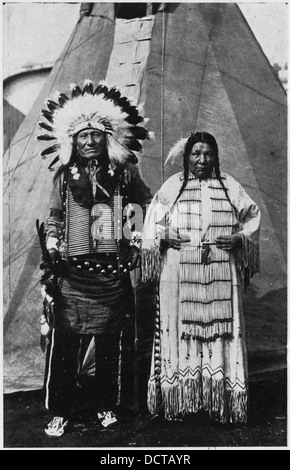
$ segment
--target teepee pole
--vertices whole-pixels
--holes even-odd
[[[162,185],[164,182],[164,106],[165,84],[164,78],[165,70],[165,47],[166,35],[165,12],[165,7],[163,7],[162,14],[162,53],[161,76],[161,111],[160,115],[161,121],[161,142],[160,151],[161,173],[161,179]]]

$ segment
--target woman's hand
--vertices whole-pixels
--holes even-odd
[[[163,243],[165,243],[171,247],[175,249],[180,249],[183,243],[187,243],[191,241],[190,237],[189,237],[185,235],[180,235],[179,232],[178,228],[174,227],[167,227],[161,234],[161,239]]]
[[[242,235],[238,233],[239,234],[234,234],[227,236],[222,236],[216,237],[216,244],[217,248],[222,249],[226,251],[230,251],[239,248],[241,248],[242,244]]]

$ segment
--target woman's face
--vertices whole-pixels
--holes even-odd
[[[206,143],[198,142],[194,144],[189,155],[189,161],[188,159],[189,166],[189,170],[196,178],[201,179],[205,179],[209,178],[212,174],[213,169],[215,165],[217,158],[211,146]]]

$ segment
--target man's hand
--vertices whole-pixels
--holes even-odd
[[[50,257],[51,263],[52,266],[55,267],[60,263],[60,256],[59,251],[53,248],[52,248],[48,250],[48,252]]]
[[[161,240],[165,243],[171,247],[175,249],[180,249],[183,243],[187,243],[191,241],[190,237],[189,237],[185,235],[180,235],[179,232],[178,228],[174,227],[167,227],[161,235]]]
[[[222,249],[226,251],[230,251],[241,247],[242,245],[242,235],[240,234],[231,234],[233,235],[226,236],[222,236],[216,237],[216,244],[217,248]]]

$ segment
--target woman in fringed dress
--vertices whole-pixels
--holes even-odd
[[[241,294],[242,288],[248,285],[250,277],[259,271],[259,242],[260,210],[238,182],[230,176],[220,171],[219,165],[218,146],[214,137],[206,132],[198,132],[178,141],[169,153],[167,160],[183,158],[184,171],[171,176],[154,196],[145,219],[142,247],[142,274],[144,282],[158,280],[158,292],[156,306],[156,317],[151,370],[148,387],[148,408],[151,414],[160,414],[169,420],[202,410],[207,411],[211,417],[223,423],[246,422],[248,397],[247,376],[247,359]]]

